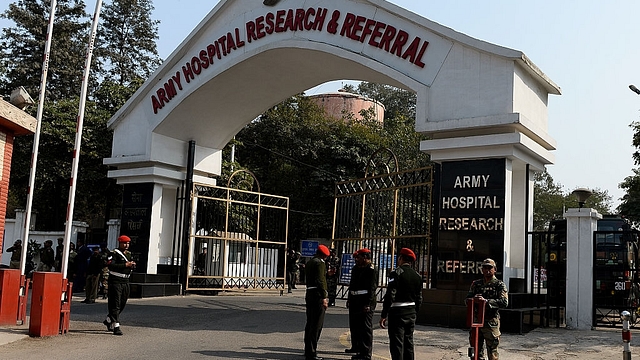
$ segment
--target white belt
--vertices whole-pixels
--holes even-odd
[[[317,287],[307,287],[307,290],[317,289]]]
[[[109,274],[117,277],[124,278],[128,278],[131,276],[128,274],[124,274],[113,271],[109,271]]]
[[[393,302],[391,305],[391,307],[400,307],[415,306],[415,302]]]
[[[367,290],[358,290],[354,291],[350,291],[350,294],[353,295],[364,295],[369,293],[369,291]]]

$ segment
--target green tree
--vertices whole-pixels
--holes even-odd
[[[576,196],[572,195],[573,190],[565,192],[561,184],[555,183],[551,175],[546,171],[536,173],[534,179],[534,207],[533,224],[534,230],[544,230],[549,224],[551,220],[563,218],[563,214],[567,208],[575,208],[579,207],[578,201]],[[592,190],[593,193],[585,203],[585,207],[596,209],[600,214],[609,214],[611,211],[611,203],[612,199],[606,190],[596,189]]]
[[[633,171],[633,175],[628,176],[619,184],[619,188],[625,190],[625,193],[621,199],[621,202],[617,209],[618,212],[626,217],[635,224],[640,224],[640,168],[635,168]],[[636,166],[640,165],[640,122],[635,121],[629,125],[633,130],[632,144],[636,149],[633,154],[634,163]]]
[[[8,9],[0,16],[15,22],[15,27],[3,28],[0,41],[4,71],[0,83],[0,94],[7,96],[15,87],[22,86],[36,99],[39,92],[43,58],[51,5],[49,0],[22,0],[8,5]],[[88,24],[84,1],[76,0],[58,0],[51,47],[48,71],[47,100],[52,101],[77,95],[81,84],[84,56],[77,55],[85,53]]]
[[[147,0],[135,1],[114,0],[105,4],[93,59],[104,66],[92,66],[90,84],[84,119],[84,127],[79,166],[74,219],[104,228],[110,210],[120,206],[120,186],[107,177],[108,167],[102,164],[103,159],[110,156],[112,133],[105,127],[108,120],[138,88],[159,63],[155,43],[157,36],[157,22],[150,20],[153,8]],[[37,229],[63,229],[66,217],[70,174],[75,140],[81,78],[83,73],[89,24],[86,18],[84,2],[76,0],[59,0],[53,34],[53,42],[46,101],[43,114],[37,176],[34,191],[34,211],[38,212]],[[1,39],[5,53],[14,52],[26,59],[20,66],[8,65],[2,75],[2,90],[9,91],[27,79],[34,80],[29,91],[33,94],[38,92],[42,56],[50,6],[46,1],[22,0],[11,4],[3,16],[14,21],[17,27],[4,29]],[[25,206],[33,137],[16,138],[14,145],[8,211]],[[73,62],[62,55],[72,57]]]
[[[97,40],[96,53],[102,64],[100,73],[109,80],[121,85],[127,86],[138,79],[145,79],[160,65],[160,59],[157,52],[158,26],[159,21],[151,19],[151,14],[154,8],[150,0],[113,0],[105,5],[101,17]]]

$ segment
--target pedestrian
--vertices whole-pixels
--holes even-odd
[[[109,275],[108,262],[108,258],[110,255],[110,251],[108,250],[107,243],[103,242],[100,246],[100,252],[102,260],[102,268],[100,276],[100,287],[99,294],[102,294],[102,299],[106,299],[108,292],[108,281]]]
[[[82,239],[78,239],[77,242],[76,254],[74,262],[75,262],[75,271],[73,287],[73,292],[78,293],[84,291],[85,287],[86,279],[86,272],[88,265],[89,259],[91,255],[91,250],[85,245],[85,241]]]
[[[480,359],[484,359],[484,351],[485,343],[489,360],[499,360],[498,347],[500,339],[500,322],[499,309],[508,307],[508,295],[506,286],[504,282],[496,278],[495,274],[497,270],[495,261],[487,257],[482,263],[482,271],[483,277],[472,282],[470,289],[465,300],[465,305],[469,299],[475,298],[481,301],[486,301],[483,327],[478,330],[478,353]],[[472,340],[473,332],[470,332],[470,343]]]
[[[68,266],[67,271],[67,279],[72,280],[74,279],[76,271],[75,259],[77,255],[77,253],[75,249],[75,244],[72,242],[70,242],[69,247],[69,254],[67,266]]]
[[[319,245],[314,257],[306,264],[306,286],[307,286],[305,299],[306,307],[306,322],[304,340],[304,348],[306,360],[322,360],[322,358],[317,356],[317,344],[319,340],[323,326],[326,308],[328,308],[328,296],[326,278],[326,269],[325,260],[330,254],[329,249],[324,245]]]
[[[53,249],[53,240],[47,240],[44,243],[44,247],[40,251],[40,262],[38,266],[38,271],[45,272],[50,272],[54,268],[55,262],[55,253]]]
[[[381,328],[388,328],[390,354],[393,360],[414,360],[414,345],[413,336],[417,314],[422,301],[422,277],[411,267],[416,258],[415,252],[408,248],[401,248],[397,260],[398,266],[389,276],[387,288],[384,298],[380,322]]]
[[[373,334],[373,314],[377,303],[376,294],[378,283],[378,272],[371,260],[371,251],[366,248],[362,248],[356,254],[356,264],[352,270],[351,278],[349,286],[347,305],[349,312],[349,323],[351,335],[351,348],[344,351],[348,353],[354,353],[352,360],[372,360]]]
[[[89,260],[89,264],[87,270],[85,290],[85,298],[81,303],[91,304],[95,303],[97,296],[99,281],[100,274],[102,270],[103,261],[101,256],[99,247],[94,247],[92,253]]]
[[[132,254],[128,250],[131,239],[125,235],[121,235],[118,239],[118,248],[113,250],[108,258],[109,275],[108,304],[108,313],[107,317],[103,322],[108,331],[113,331],[113,335],[123,335],[120,326],[119,316],[124,309],[130,293],[129,280],[131,272],[135,269],[136,263],[132,260]]]
[[[287,275],[287,283],[288,293],[292,293],[292,289],[296,289],[297,275],[299,267],[298,263],[300,259],[300,254],[293,249],[288,249],[286,269]]]
[[[61,272],[62,259],[64,250],[63,238],[57,238],[57,245],[55,249],[55,270],[59,272]]]
[[[337,297],[337,290],[339,274],[338,272],[339,266],[339,261],[337,257],[334,249],[330,249],[330,256],[326,259],[327,273],[327,277],[326,275],[328,290],[329,302],[328,306],[335,306],[335,302]]]
[[[18,238],[11,247],[7,248],[6,252],[12,252],[10,260],[9,268],[14,269],[19,269],[21,263],[22,241]]]

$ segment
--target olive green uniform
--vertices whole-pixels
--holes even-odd
[[[408,264],[403,264],[390,274],[386,293],[384,299],[381,317],[387,319],[390,352],[393,360],[414,360],[414,346],[413,335],[417,316],[422,300],[422,279],[418,273]]]
[[[305,298],[306,308],[306,322],[304,339],[305,349],[305,356],[308,358],[315,358],[317,350],[317,344],[320,337],[323,326],[325,314],[325,310],[323,306],[323,301],[328,298],[326,275],[326,266],[324,260],[315,257],[306,263],[305,269],[307,290]]]
[[[494,276],[491,280],[487,282],[482,279],[478,279],[472,282],[467,298],[471,298],[479,294],[487,300],[485,309],[484,324],[478,334],[478,353],[481,359],[483,356],[485,342],[489,360],[499,360],[498,348],[500,337],[500,322],[499,309],[508,307],[508,296],[505,284]]]

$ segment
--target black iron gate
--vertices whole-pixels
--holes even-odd
[[[417,255],[415,267],[423,277],[424,281],[428,284],[431,256],[430,250],[431,240],[431,227],[433,215],[432,194],[434,180],[432,167],[428,167],[406,171],[397,171],[398,165],[394,154],[386,148],[375,153],[370,160],[364,178],[337,183],[336,187],[333,234],[332,239],[334,247],[341,261],[340,288],[337,296],[344,296],[344,286],[349,284],[351,267],[353,266],[352,253],[365,246],[371,250],[373,263],[379,271],[379,289],[386,287],[388,273],[394,269],[399,250],[404,247],[411,248]],[[382,297],[382,292],[378,291],[378,297]]]
[[[639,232],[634,230],[627,231],[595,231],[593,240],[594,246],[593,271],[594,306],[593,313],[594,326],[622,326],[620,314],[623,311],[628,311],[631,315],[631,326],[637,326],[640,321],[640,286],[638,236]]]

